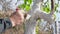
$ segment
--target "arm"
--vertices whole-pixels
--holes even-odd
[[[7,29],[12,27],[12,24],[9,18],[3,18],[5,19],[0,19],[0,34]]]
[[[18,25],[22,24],[24,20],[24,16],[22,12],[20,11],[22,10],[18,10],[18,11],[13,13],[9,18],[5,18],[0,20],[1,21],[0,24],[1,22],[0,30],[1,32],[5,30],[15,26]]]

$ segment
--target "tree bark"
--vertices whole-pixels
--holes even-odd
[[[52,7],[53,11],[52,9],[52,13],[51,11],[52,14],[48,14],[44,13],[40,10],[38,5],[36,4],[38,4],[43,0],[34,0],[34,3],[29,13],[31,16],[31,18],[25,22],[25,33],[23,34],[36,34],[35,29],[36,31],[35,27],[36,29],[36,23],[37,25],[36,21],[38,18],[43,19],[49,23],[50,25],[54,22],[51,15],[54,13],[54,10],[53,12],[54,8],[53,6],[55,5],[52,5],[53,9]]]

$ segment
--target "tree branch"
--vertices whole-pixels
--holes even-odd
[[[44,13],[40,10],[38,5],[36,5],[42,1],[43,0],[34,0],[33,6],[32,7],[29,13],[31,16],[31,18],[29,20],[25,21],[25,33],[23,34],[37,34],[35,32],[35,28],[37,23],[36,22],[38,18],[43,19],[49,23],[50,25],[54,22],[52,18],[51,19],[51,15],[55,12],[53,11],[54,9],[53,8],[54,8],[52,4],[51,6],[52,8],[53,10],[52,11],[51,13],[53,13],[49,15],[49,14]],[[38,10],[37,11],[37,9],[38,9]]]
[[[50,15],[53,15],[54,13],[54,0],[51,0],[51,10]]]

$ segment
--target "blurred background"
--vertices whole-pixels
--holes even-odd
[[[51,25],[48,24],[47,21],[42,20],[44,19],[38,20],[38,23],[36,27],[36,34],[59,34],[60,32],[60,0],[54,0],[55,5],[54,3],[54,9],[55,11],[53,17],[55,21],[56,22]],[[0,18],[4,18],[9,17],[12,13],[16,11],[15,9],[18,7],[23,8],[25,10],[27,11],[25,12],[28,12],[33,4],[33,0],[30,0],[30,4],[28,5],[29,4],[24,5],[26,2],[26,0],[0,0]],[[2,33],[5,34],[24,34],[24,23],[21,25],[19,25],[9,29]],[[40,9],[41,10],[45,13],[48,14],[51,12],[51,0],[42,0],[41,6]],[[29,2],[29,1],[28,0],[28,2]]]

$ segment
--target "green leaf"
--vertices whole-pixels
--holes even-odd
[[[29,0],[27,1],[29,5],[30,4],[32,3],[32,0]]]
[[[24,0],[24,4],[26,4],[28,0]]]
[[[49,8],[45,8],[45,12],[48,13],[49,13],[50,9]]]
[[[28,12],[30,9],[30,5],[26,5],[25,8]]]
[[[32,2],[32,0],[24,0],[24,4],[17,6],[20,8],[22,8],[26,10],[27,11],[31,10],[30,9],[30,6]],[[27,4],[27,2],[28,2],[28,3]]]
[[[58,4],[55,4],[55,8],[54,6],[55,11],[58,9],[56,9],[58,6]]]
[[[25,8],[25,4],[20,5],[17,7],[22,8],[24,9]]]

